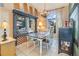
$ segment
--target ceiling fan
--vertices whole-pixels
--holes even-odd
[[[45,17],[46,19],[48,12],[46,9],[46,4],[44,2],[44,9],[41,13],[40,11],[41,16]]]

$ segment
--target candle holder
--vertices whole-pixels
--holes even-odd
[[[7,40],[6,36],[7,38],[6,29],[4,29],[4,33],[3,38],[5,38],[1,41],[6,41]]]
[[[6,41],[7,40],[6,36],[7,37],[6,31],[7,25],[8,25],[6,21],[4,20],[1,25],[2,25],[3,31],[4,29],[3,40],[1,41]]]

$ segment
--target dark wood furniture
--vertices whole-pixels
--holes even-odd
[[[73,55],[73,43],[72,32],[72,28],[60,28],[59,31],[59,49],[58,53],[65,53],[71,55]]]
[[[13,37],[16,38],[16,45],[19,45],[20,44],[27,41],[27,37],[26,38],[28,31],[27,29],[28,29],[28,25],[31,25],[31,23],[30,22],[31,20],[34,20],[35,22],[34,24],[36,25],[34,27],[35,28],[34,32],[37,32],[37,17],[34,16],[30,14],[28,14],[18,10],[15,10],[15,9],[13,10]],[[27,22],[27,20],[29,21]],[[27,24],[27,23],[29,23]],[[30,28],[30,26],[29,27]]]

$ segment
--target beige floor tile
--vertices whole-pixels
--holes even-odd
[[[35,45],[37,46],[33,47],[35,46],[27,47],[27,43],[26,42],[22,44],[17,46],[16,49],[16,55],[19,56],[40,56],[40,50],[39,46]],[[53,40],[53,44],[52,44],[50,49],[47,50],[46,48],[43,48],[43,51],[42,56],[69,56],[66,54],[62,53],[58,54],[58,43],[57,45],[58,41],[59,40],[54,39],[56,40]]]

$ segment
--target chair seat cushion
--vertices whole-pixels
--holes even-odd
[[[43,42],[49,43],[49,40],[45,39],[43,39]]]

